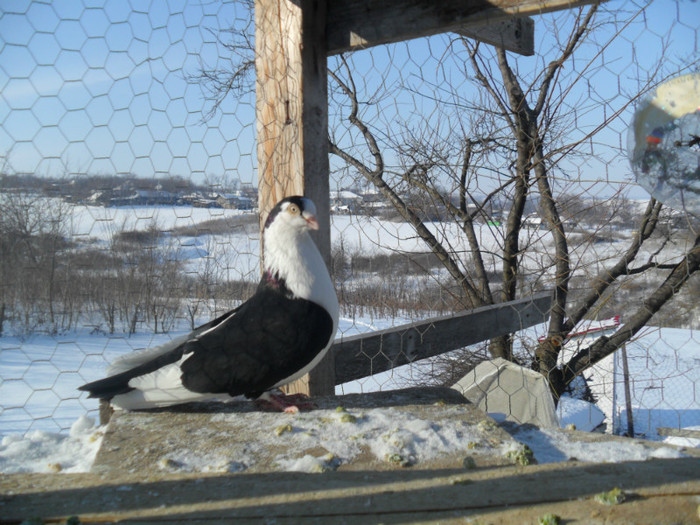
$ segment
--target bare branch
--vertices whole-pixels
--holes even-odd
[[[652,234],[657,226],[662,205],[654,199],[651,199],[642,218],[640,226],[628,250],[612,268],[604,270],[592,280],[590,292],[584,297],[579,306],[568,318],[562,327],[562,331],[568,333],[578,324],[605,292],[619,277],[629,274],[629,266],[635,259],[643,244]]]
[[[556,76],[563,65],[573,54],[576,48],[588,30],[591,22],[598,8],[598,4],[593,4],[589,9],[585,17],[581,20],[576,29],[570,36],[568,41],[560,57],[556,60],[550,63],[545,73],[540,87],[538,99],[533,109],[534,114],[540,115],[550,94],[550,88]]]
[[[581,350],[573,356],[565,366],[562,372],[562,380],[566,385],[585,369],[611,354],[643,328],[648,322],[663,306],[669,302],[688,280],[700,267],[700,236],[697,236],[692,247],[684,257],[673,269],[661,285],[643,301],[641,306],[630,316],[626,318],[624,325],[610,337],[602,336],[589,347]]]
[[[351,104],[351,112],[347,120],[360,131],[375,161],[375,168],[371,169],[329,139],[329,151],[354,166],[366,178],[375,185],[380,192],[392,203],[395,208],[406,221],[412,224],[420,238],[425,242],[445,267],[453,278],[461,287],[469,299],[472,307],[485,305],[484,299],[477,291],[468,278],[461,270],[450,254],[425,225],[420,218],[386,182],[383,178],[384,172],[384,165],[381,153],[374,135],[358,116],[359,106],[355,88],[347,62],[343,59],[350,80],[346,83],[342,81],[336,74],[331,72],[331,76],[338,84],[348,97]]]

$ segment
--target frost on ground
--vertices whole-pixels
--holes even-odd
[[[320,410],[294,415],[278,415],[273,418],[267,413],[221,413],[209,417],[219,439],[214,446],[204,446],[212,437],[212,428],[202,428],[196,433],[187,433],[187,439],[172,446],[171,438],[164,436],[157,448],[171,446],[158,460],[157,467],[163,472],[242,472],[259,469],[263,461],[275,470],[319,473],[335,470],[344,464],[350,464],[361,455],[390,467],[401,468],[443,458],[455,459],[455,467],[472,467],[485,457],[498,457],[518,464],[559,462],[574,459],[587,462],[610,462],[641,461],[654,458],[679,458],[685,456],[673,447],[655,446],[638,440],[583,442],[560,430],[503,424],[514,439],[500,439],[497,425],[486,418],[478,424],[470,424],[459,418],[461,406],[440,408],[451,417],[429,421],[399,408],[383,408]],[[24,436],[5,436],[0,447],[0,471],[4,473],[35,472],[89,472],[102,439],[102,432],[87,417],[81,417],[72,427],[69,435],[35,431]],[[247,436],[254,436],[255,440],[242,442],[239,428],[243,418]],[[221,428],[228,428],[229,435],[222,435]],[[144,419],[144,426],[151,426],[150,419]]]
[[[506,443],[494,433],[495,425],[481,426],[470,424],[460,418],[464,410],[463,406],[441,407],[438,420],[428,421],[401,408],[334,409],[316,410],[295,415],[258,413],[222,413],[210,417],[211,426],[188,434],[188,442],[178,442],[176,449],[167,452],[158,465],[170,471],[227,471],[256,470],[262,464],[279,471],[323,472],[336,469],[343,464],[351,464],[360,456],[391,467],[403,467],[451,456],[477,456],[504,456]],[[240,425],[245,425],[245,436],[253,438],[241,443]],[[212,428],[216,428],[217,435],[212,439]],[[200,444],[204,442],[208,443],[205,451]]]
[[[85,416],[80,416],[72,426],[68,434],[50,432],[35,430],[24,436],[20,434],[5,435],[0,443],[0,473],[21,473],[36,472],[43,473],[58,472],[73,473],[89,471],[102,441],[102,431],[94,426],[94,420]]]
[[[549,463],[572,460],[595,463],[614,463],[630,461],[642,461],[650,459],[672,459],[686,457],[682,452],[672,447],[658,447],[649,442],[631,439],[587,442],[575,439],[568,433],[555,429],[539,429],[535,427],[526,426],[518,427],[514,425],[509,428],[511,433],[516,440],[528,446],[532,451],[538,463]]]

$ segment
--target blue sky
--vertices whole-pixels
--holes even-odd
[[[201,87],[186,83],[185,75],[196,73],[201,63],[227,65],[228,56],[208,30],[216,31],[242,23],[246,15],[237,3],[170,1],[166,2],[82,1],[29,2],[5,0],[0,8],[0,150],[5,171],[34,172],[53,176],[80,173],[134,173],[143,177],[174,175],[197,179],[225,177],[255,183],[254,102],[252,96],[239,101],[230,98],[213,118],[203,124],[202,117],[208,106]],[[569,97],[575,103],[601,97],[607,112],[613,110],[649,69],[660,52],[662,41],[669,27],[673,27],[667,65],[670,71],[681,63],[696,61],[700,2],[656,0],[645,16],[626,29],[628,35],[605,52],[605,57]],[[352,60],[368,90],[394,84],[401,78],[425,78],[428,95],[437,83],[464,79],[456,59],[445,68],[438,65],[448,38],[443,36],[356,53]],[[421,108],[424,114],[434,113],[429,96],[407,94],[378,106],[376,118],[389,129],[394,121]],[[554,17],[535,17],[539,56],[518,59],[518,70],[535,72],[546,59]],[[618,158],[600,165],[592,161],[588,178],[629,179],[629,167]],[[600,140],[609,148],[624,146],[630,110]],[[601,116],[592,110],[579,120],[582,127],[595,123]],[[629,3],[613,1],[604,4],[606,9],[632,9]],[[573,70],[581,69],[587,58],[581,54]],[[596,83],[591,96],[590,82]]]
[[[171,174],[198,177],[236,172],[250,181],[253,169],[252,146],[254,114],[251,103],[228,104],[222,112],[206,123],[201,123],[206,100],[201,89],[186,82],[185,75],[197,73],[202,61],[211,66],[217,63],[221,49],[208,29],[216,30],[235,24],[238,6],[216,2],[134,2],[133,9],[124,1],[90,2],[62,1],[47,3],[8,1],[3,3],[0,18],[0,122],[0,154],[8,156],[11,169],[53,175],[68,173],[133,173],[145,177]],[[239,145],[236,139],[243,135],[243,144]]]

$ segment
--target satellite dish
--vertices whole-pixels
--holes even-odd
[[[636,111],[628,139],[628,151],[637,182],[655,198],[670,207],[700,217],[700,72],[674,78],[658,86]]]

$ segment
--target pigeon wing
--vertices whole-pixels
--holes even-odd
[[[244,394],[255,397],[301,369],[327,346],[332,334],[333,320],[327,311],[314,302],[298,298],[291,298],[273,289],[261,287],[253,297],[239,309],[237,313],[183,346],[183,353],[190,356],[181,365],[183,386],[194,392],[227,393],[232,396]]]

